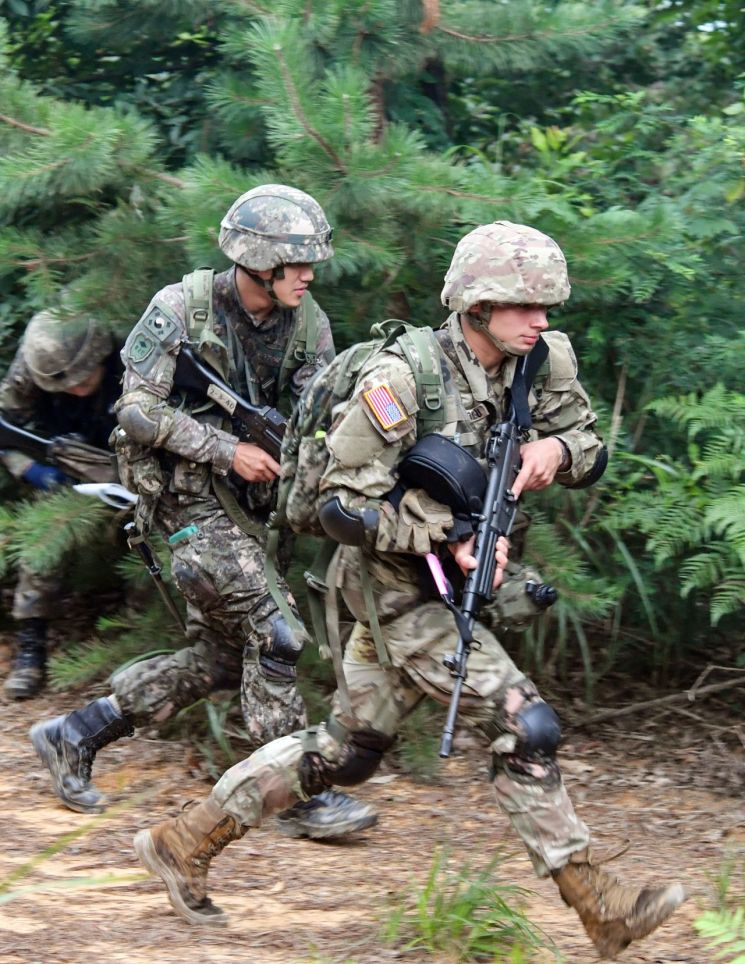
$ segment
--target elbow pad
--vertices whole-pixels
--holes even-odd
[[[343,545],[361,546],[366,543],[368,534],[372,534],[377,530],[379,515],[376,510],[368,508],[358,510],[345,508],[337,495],[324,504],[319,511],[319,521],[326,534],[335,541]]]
[[[133,401],[117,406],[117,418],[121,427],[131,439],[145,446],[153,446],[158,436],[159,422],[144,411],[141,405]]]

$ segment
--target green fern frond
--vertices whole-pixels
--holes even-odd
[[[724,909],[704,913],[694,921],[695,928],[703,937],[709,941],[709,947],[716,950],[715,959],[726,960],[731,964],[745,964],[745,906],[733,909]]]

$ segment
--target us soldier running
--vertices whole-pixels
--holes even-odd
[[[293,633],[270,593],[265,574],[265,533],[278,463],[254,443],[240,439],[209,399],[178,390],[174,382],[179,350],[187,342],[226,377],[233,388],[256,404],[276,406],[285,389],[294,400],[312,375],[335,356],[329,320],[309,294],[314,265],[332,257],[332,230],[320,205],[306,193],[287,186],[269,184],[249,190],[233,204],[220,225],[219,247],[234,264],[221,274],[201,270],[158,292],[129,336],[122,354],[125,367],[123,394],[116,407],[120,428],[116,443],[122,482],[139,495],[137,522],[145,536],[153,526],[170,545],[172,577],[187,601],[187,636],[192,644],[176,653],[141,661],[113,675],[112,693],[66,715],[35,725],[30,732],[34,747],[51,774],[55,791],[68,808],[87,813],[103,810],[102,796],[90,782],[95,752],[146,723],[160,723],[216,689],[240,687],[243,713],[249,732],[259,744],[305,724],[305,708],[296,688],[296,663],[308,638],[303,629]],[[371,808],[332,790],[282,813],[279,826],[288,834],[318,838],[336,836],[373,825],[377,818]],[[281,588],[292,608],[294,603],[285,584]]]
[[[108,327],[92,319],[80,319],[63,310],[38,312],[30,321],[16,355],[0,387],[0,412],[15,425],[33,429],[48,438],[73,434],[93,446],[105,450],[116,421],[114,406],[119,395],[122,370],[118,348]],[[22,561],[14,594],[12,615],[17,624],[16,650],[13,668],[2,688],[9,698],[19,700],[31,698],[43,687],[46,675],[48,623],[54,615],[62,585],[61,566],[52,572],[37,573]],[[0,457],[12,476],[42,491],[48,491],[70,480],[60,468],[34,460],[20,451],[5,450]]]
[[[174,909],[189,922],[219,923],[225,919],[206,894],[209,860],[272,812],[334,785],[354,785],[371,777],[393,740],[402,720],[427,695],[447,705],[454,681],[442,662],[458,634],[451,613],[419,588],[417,556],[444,551],[455,524],[451,511],[417,488],[408,488],[397,509],[383,494],[394,490],[402,460],[417,440],[416,381],[409,363],[394,345],[364,363],[351,398],[338,406],[327,440],[328,461],[320,483],[320,518],[328,534],[343,545],[338,575],[344,600],[357,621],[344,656],[345,697],[338,690],[328,723],[275,740],[226,772],[206,799],[182,815],[136,834],[134,846],[142,863],[164,881]],[[564,256],[555,241],[531,227],[498,221],[471,231],[459,243],[446,278],[441,301],[453,312],[437,334],[437,350],[444,367],[448,420],[441,432],[481,457],[491,425],[502,420],[518,362],[543,337],[549,353],[528,395],[533,430],[521,446],[522,465],[512,491],[540,490],[555,481],[570,487],[590,483],[601,474],[605,458],[588,397],[578,380],[575,355],[565,334],[548,332],[547,309],[566,300],[570,292]],[[611,956],[663,923],[686,897],[681,884],[626,886],[591,858],[589,832],[568,798],[556,757],[561,732],[557,715],[484,625],[474,631],[481,645],[471,653],[459,717],[488,739],[496,800],[525,845],[537,875],[553,877],[564,901],[577,911],[591,940],[602,955]],[[361,583],[359,547],[372,580],[387,666],[379,660]],[[453,551],[464,570],[474,563],[466,540]],[[469,538],[459,525],[458,538]]]

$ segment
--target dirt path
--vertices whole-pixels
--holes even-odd
[[[26,704],[0,705],[0,789],[5,843],[0,854],[0,880],[26,867],[13,884],[13,899],[0,904],[0,959],[5,962],[240,962],[356,962],[445,959],[397,952],[382,942],[380,922],[411,888],[411,879],[424,880],[437,845],[457,842],[472,867],[483,867],[498,849],[505,854],[501,878],[532,890],[527,908],[530,918],[545,930],[567,962],[597,960],[573,913],[560,904],[553,883],[535,880],[516,839],[492,802],[483,753],[470,745],[445,765],[440,786],[418,786],[387,768],[357,794],[379,808],[380,824],[353,843],[335,846],[286,839],[275,832],[271,821],[228,848],[212,867],[211,894],[230,914],[230,926],[217,932],[190,927],[174,917],[158,883],[144,877],[130,847],[134,831],[176,811],[186,800],[203,795],[208,785],[185,774],[189,750],[184,744],[142,739],[125,740],[103,751],[96,765],[97,782],[109,795],[115,810],[95,821],[62,808],[50,794],[46,774],[30,751],[25,733],[33,720],[79,705],[81,697],[51,695]],[[626,962],[702,962],[714,959],[691,926],[695,917],[713,902],[713,877],[720,871],[725,854],[745,849],[745,822],[741,798],[714,793],[716,774],[706,777],[711,787],[693,787],[679,757],[666,764],[651,756],[648,735],[625,733],[615,749],[604,736],[575,735],[562,750],[566,781],[583,817],[595,831],[600,848],[630,839],[630,850],[613,864],[627,878],[682,880],[693,896],[660,932],[621,955]],[[85,826],[87,831],[29,867],[43,851]],[[555,954],[541,952],[532,960],[555,961]]]

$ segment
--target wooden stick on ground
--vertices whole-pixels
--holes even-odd
[[[693,702],[704,696],[729,689],[745,686],[745,675],[738,678],[704,686],[697,686],[685,691],[633,704],[618,708],[606,709],[573,723],[568,728],[577,729],[615,718],[636,713],[649,708],[682,702]],[[738,671],[745,674],[745,670]]]

